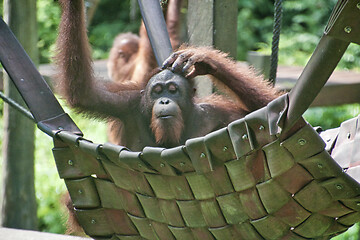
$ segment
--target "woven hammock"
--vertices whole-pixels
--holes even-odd
[[[123,147],[110,144],[95,144],[79,136],[63,131],[57,134],[53,151],[60,177],[64,179],[75,207],[77,216],[86,233],[96,239],[253,239],[327,239],[343,231],[360,220],[360,184],[348,175],[360,170],[351,169],[347,173],[343,171],[353,162],[351,157],[341,162],[343,167],[339,166],[325,149],[324,142],[316,131],[309,125],[302,121],[294,134],[284,140],[269,135],[269,130],[275,122],[269,121],[279,102],[274,102],[265,108],[250,114],[245,118],[231,123],[228,127],[199,138],[187,140],[185,146],[169,149],[147,147],[141,152],[132,152]],[[339,132],[338,139],[346,140],[337,144],[347,145],[346,151],[353,147],[360,136],[355,128],[350,130],[347,126],[357,126],[358,119],[354,119]],[[329,148],[335,140],[334,135],[325,132]]]
[[[110,144],[96,144],[82,137],[80,131],[60,106],[4,22],[0,21],[0,61],[22,94],[40,129],[54,138],[54,155],[60,177],[64,179],[74,205],[78,219],[87,234],[95,239],[127,240],[132,239],[214,239],[222,240],[237,239],[328,239],[347,230],[350,226],[360,221],[360,151],[356,144],[360,141],[360,126],[359,117],[343,122],[340,128],[319,133],[300,117],[329,77],[351,41],[360,44],[360,4],[355,0],[340,0],[335,7],[324,35],[294,89],[270,103],[266,107],[251,113],[244,118],[231,123],[227,127],[198,138],[188,140],[185,145],[169,149],[148,147],[139,152],[133,152],[124,147]],[[29,89],[19,66],[26,70],[27,79],[35,86]]]

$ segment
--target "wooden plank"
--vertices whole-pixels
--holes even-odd
[[[246,58],[247,63],[248,63],[257,70],[264,76],[264,79],[269,79],[271,63],[271,56],[269,55],[263,54],[256,51],[248,51],[247,54],[247,60]]]
[[[237,0],[188,0],[188,15],[187,15],[189,43],[196,46],[215,46],[216,48],[228,53],[233,57],[236,57],[237,24]]]
[[[218,49],[229,54],[231,57],[236,58],[237,52],[237,19],[238,13],[237,0],[215,0],[214,3],[214,12],[213,10],[214,18],[213,45]]]
[[[0,239],[13,240],[65,240],[89,240],[89,238],[76,237],[67,235],[63,235],[48,233],[34,231],[26,230],[22,230],[7,228],[0,228]]]
[[[324,87],[316,98],[311,106],[313,107],[318,106],[331,106],[345,104],[356,103],[360,103],[360,72],[355,71],[351,71],[337,70],[332,75]],[[280,66],[278,71],[276,83],[276,87],[283,90],[287,91],[291,89],[295,84],[302,71],[303,67],[293,66]]]
[[[229,53],[232,57],[236,56],[237,9],[237,0],[188,0],[187,27],[188,28],[189,44],[196,46],[213,46],[216,48]],[[213,92],[213,87],[211,79],[206,76],[198,76],[196,78],[197,96],[202,97],[209,95]]]
[[[187,25],[189,41],[190,45],[199,46],[209,46],[213,45],[214,19],[213,11],[214,5],[214,0],[207,1],[205,0],[188,0],[188,10],[187,19],[188,27]],[[211,94],[213,90],[213,86],[211,80],[206,76],[199,76],[195,78],[195,82],[197,90],[196,95],[199,97],[203,97]]]

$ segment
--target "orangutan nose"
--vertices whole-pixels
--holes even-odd
[[[171,101],[167,98],[162,98],[161,100],[160,98],[159,104],[166,105],[168,105],[170,102]]]

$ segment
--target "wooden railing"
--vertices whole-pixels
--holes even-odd
[[[325,86],[315,100],[312,106],[328,106],[345,104],[356,103],[360,103],[360,72],[354,71],[345,71],[335,71]],[[279,66],[277,76],[276,87],[283,90],[287,91],[291,89],[300,75],[304,67],[290,66]],[[102,79],[108,80],[106,65],[106,60],[99,60],[94,62],[96,76]],[[48,79],[56,73],[53,65],[40,65],[40,73]]]

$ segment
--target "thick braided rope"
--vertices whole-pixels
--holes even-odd
[[[275,83],[277,71],[278,61],[278,54],[280,35],[281,28],[282,10],[282,6],[283,0],[275,0],[274,6],[274,22],[273,31],[272,46],[271,61],[270,76],[269,80],[273,83]]]

